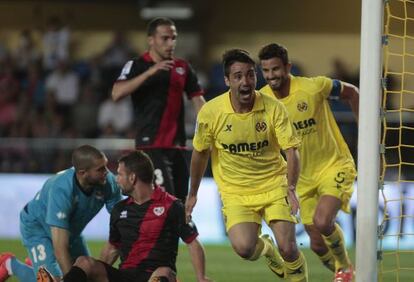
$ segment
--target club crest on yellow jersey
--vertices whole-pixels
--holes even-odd
[[[306,102],[302,101],[298,101],[297,108],[298,111],[302,112],[307,111],[308,107],[308,104]]]
[[[258,132],[262,132],[266,131],[267,127],[267,124],[264,122],[257,122],[256,125],[256,131]]]

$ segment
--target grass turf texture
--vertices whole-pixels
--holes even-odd
[[[235,254],[230,245],[206,245],[207,267],[207,275],[217,282],[247,282],[258,281],[262,282],[271,281],[281,281],[269,270],[265,264],[264,259],[260,259],[255,262],[244,261]],[[333,277],[332,273],[322,266],[318,258],[308,249],[302,249],[308,262],[309,276],[309,281],[331,281]],[[181,282],[189,282],[196,281],[187,249],[184,245],[180,245],[179,254],[177,262],[178,272],[178,276]],[[0,240],[0,252],[10,251],[16,254],[19,259],[23,259],[27,256],[24,248],[19,240]],[[412,281],[413,273],[412,271],[399,272],[399,280],[397,280],[395,272],[385,276],[383,281]],[[88,244],[93,256],[98,256],[104,242],[94,241],[89,241]],[[19,280],[11,277],[7,282],[14,282]],[[354,262],[354,253],[351,249],[350,254]],[[412,255],[406,259],[412,262]],[[388,269],[396,266],[390,263]]]

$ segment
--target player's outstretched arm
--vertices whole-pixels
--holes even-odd
[[[206,102],[203,96],[196,96],[191,99],[191,100],[193,104],[194,108],[197,114],[199,112],[201,108]]]
[[[210,150],[205,150],[200,152],[194,149],[192,155],[190,169],[190,190],[186,201],[185,206],[186,219],[187,223],[191,220],[191,214],[195,205],[197,201],[197,194],[201,180],[207,167],[208,161],[210,154]]]
[[[288,180],[288,196],[289,202],[291,206],[293,216],[294,215],[296,215],[298,211],[299,207],[299,203],[296,194],[296,185],[299,177],[300,169],[299,152],[298,154],[297,148],[293,147],[292,147],[285,150],[286,157],[287,161],[287,168],[288,172],[287,176]]]
[[[101,252],[100,256],[100,260],[110,265],[112,265],[116,261],[119,256],[119,252],[117,248],[113,245],[108,242],[106,242]]]
[[[51,229],[52,241],[55,255],[63,274],[65,274],[69,271],[72,266],[73,261],[69,251],[69,231],[65,229],[57,227],[52,226]]]
[[[194,269],[196,273],[197,279],[198,282],[207,282],[211,281],[205,274],[205,253],[203,248],[201,244],[198,240],[197,238],[188,244],[187,244]]]
[[[339,96],[341,100],[346,102],[350,104],[351,109],[355,116],[358,122],[359,112],[359,89],[355,86],[349,83],[343,82],[341,82],[343,86],[343,88]]]

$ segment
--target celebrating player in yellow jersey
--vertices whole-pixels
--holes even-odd
[[[328,268],[335,272],[335,281],[352,281],[353,272],[351,263],[345,248],[343,233],[339,225],[334,222],[339,210],[350,211],[349,203],[353,190],[353,183],[356,177],[355,164],[348,148],[339,130],[327,100],[328,96],[333,95],[349,103],[354,114],[358,117],[359,100],[359,92],[356,87],[348,83],[322,76],[313,78],[297,77],[290,74],[291,66],[286,48],[277,44],[270,44],[260,49],[259,56],[263,74],[268,84],[259,91],[270,96],[275,97],[285,105],[297,133],[301,139],[301,145],[299,149],[301,164],[301,172],[297,186],[300,204],[300,214],[305,228],[311,239],[311,248]]]
[[[190,174],[190,191],[186,203],[186,213],[189,218],[197,200],[197,193],[201,179],[205,171],[210,154],[211,155],[213,175],[218,186],[223,204],[223,213],[229,238],[236,253],[243,258],[253,261],[264,256],[269,267],[278,276],[287,278],[293,281],[307,281],[307,270],[304,255],[297,249],[295,233],[295,216],[299,205],[295,192],[295,188],[299,173],[299,162],[297,148],[300,143],[283,104],[272,98],[255,91],[257,80],[254,61],[246,51],[238,49],[228,50],[223,56],[224,80],[230,90],[205,104],[198,114],[196,131],[193,142],[194,148],[192,156]],[[269,236],[265,235],[258,237],[263,218],[274,232],[280,254]],[[287,165],[280,152],[280,148],[285,151],[287,158]]]

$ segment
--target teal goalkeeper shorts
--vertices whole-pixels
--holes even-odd
[[[35,276],[40,266],[44,266],[53,276],[60,277],[63,275],[56,258],[54,254],[54,250],[52,240],[49,234],[46,233],[44,229],[39,223],[26,220],[24,215],[25,211],[24,208],[20,214],[20,230],[23,244],[25,247],[32,262],[34,274]],[[90,254],[86,244],[82,236],[78,236],[71,240],[69,251],[72,258],[75,259],[80,256],[89,256]]]

